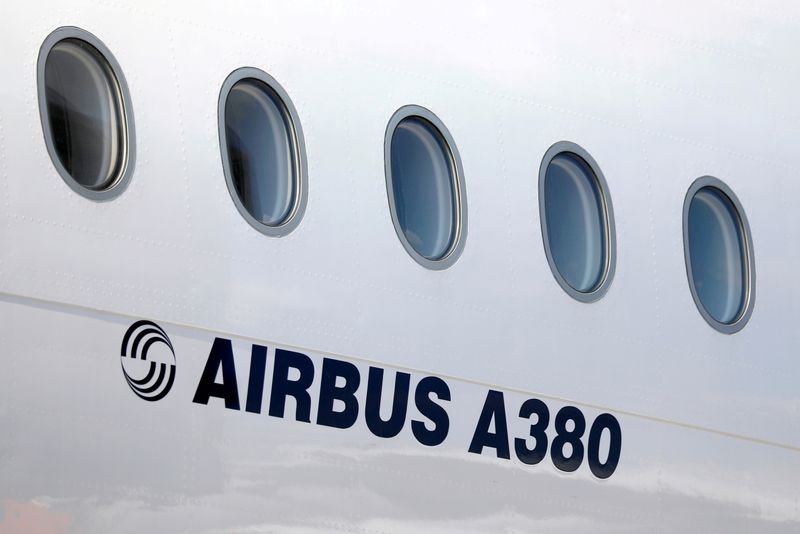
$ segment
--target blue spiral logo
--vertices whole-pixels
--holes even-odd
[[[165,331],[155,323],[145,320],[140,320],[129,327],[123,338],[121,346],[121,364],[123,373],[128,384],[133,392],[142,399],[153,402],[164,398],[169,392],[174,382],[176,369],[175,353],[171,342]],[[162,343],[168,348],[172,356],[172,362],[164,362],[148,361],[147,356],[148,350],[156,343]],[[149,362],[149,368],[142,363]],[[143,376],[135,379],[132,375],[137,376]],[[145,374],[144,369],[149,369]]]

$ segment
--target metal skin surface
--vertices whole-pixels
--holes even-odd
[[[454,532],[798,532],[800,528],[800,284],[800,229],[798,159],[800,8],[793,2],[599,2],[439,3],[196,2],[180,3],[5,1],[0,19],[0,250],[0,533]],[[72,25],[90,31],[109,48],[125,73],[136,124],[136,170],[123,194],[105,203],[80,197],[63,182],[48,157],[38,116],[36,61],[43,40],[57,28]],[[252,343],[268,346],[269,369],[279,347],[307,353],[318,369],[324,356],[354,363],[365,379],[368,365],[411,373],[412,388],[423,376],[440,376],[451,386],[449,437],[435,448],[419,444],[406,425],[396,438],[377,438],[360,419],[344,430],[244,411]],[[226,190],[218,144],[217,101],[224,78],[244,65],[259,68],[282,82],[302,121],[308,164],[308,204],[302,223],[279,240],[257,232],[241,217]],[[395,234],[387,204],[383,147],[386,124],[394,111],[411,103],[435,112],[458,142],[469,203],[469,235],[460,259],[444,271],[425,269],[409,257]],[[594,304],[571,299],[553,279],[540,238],[537,177],[543,152],[560,139],[584,146],[601,168],[612,196],[617,238],[617,270],[609,291]],[[685,193],[697,176],[716,175],[735,192],[749,218],[758,278],[757,301],[747,326],[731,336],[712,329],[698,313],[686,282],[681,213]],[[542,398],[552,411],[573,404],[590,420],[607,411],[619,420],[623,438],[620,463],[611,477],[600,481],[584,463],[573,473],[560,472],[547,457],[536,466],[467,451],[489,389],[504,391],[510,435],[523,437],[530,423],[515,416],[525,398]],[[146,318],[165,328],[175,350],[176,382],[164,399],[149,403],[133,394],[120,369],[120,344],[129,325]],[[203,405],[191,402],[215,337],[232,339],[242,409],[227,409],[220,398]]]

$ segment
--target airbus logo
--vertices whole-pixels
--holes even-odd
[[[155,323],[145,320],[140,320],[130,326],[123,337],[120,351],[121,359],[121,365],[124,377],[134,394],[146,401],[157,401],[165,397],[173,387],[176,371],[176,363],[174,349],[170,340],[165,331]],[[172,361],[167,357],[167,361],[157,361],[152,358],[148,360],[148,352],[157,344],[162,344],[168,349]],[[164,351],[160,351],[161,360],[164,360]]]
[[[465,414],[452,406],[454,399],[448,379],[349,361],[334,357],[251,343],[249,358],[239,353],[239,362],[231,338],[215,337],[210,347],[192,399],[194,405],[215,406],[237,412],[241,411],[345,430],[353,428],[360,420],[370,433],[379,438],[393,438],[407,431],[421,446],[438,447],[448,439],[452,414]],[[513,454],[520,463],[533,466],[547,460],[558,470],[571,474],[585,464],[597,479],[608,479],[617,469],[622,449],[622,428],[616,417],[609,413],[588,416],[580,407],[540,398],[528,398],[519,405],[507,405],[507,394],[502,390],[488,389],[482,408],[474,414],[472,439],[464,445],[468,454],[487,455],[510,461]],[[165,331],[152,321],[140,320],[130,326],[123,337],[120,354],[124,377],[134,394],[146,401],[156,401],[165,397],[173,386],[176,370],[174,349]],[[520,426],[508,422],[516,416],[527,423],[527,432],[519,435]],[[246,377],[246,395],[240,395],[240,380]],[[391,406],[389,413],[385,413],[383,403]]]

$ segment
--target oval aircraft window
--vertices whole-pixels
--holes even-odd
[[[228,188],[238,210],[253,227],[267,235],[280,236],[287,234],[297,226],[305,206],[306,193],[305,176],[305,158],[299,119],[286,93],[274,79],[258,69],[242,68],[233,72],[224,83],[220,96],[219,123],[223,165]]]
[[[718,178],[704,177],[696,180],[687,194],[684,209],[684,236],[687,273],[692,293],[701,315],[715,328],[724,333],[734,333],[743,327],[750,315],[754,301],[754,264],[749,227],[740,204],[733,193]]]
[[[607,290],[613,276],[615,261],[615,243],[613,213],[607,185],[596,163],[587,152],[574,143],[559,142],[549,149],[545,155],[540,169],[539,184],[540,215],[545,251],[552,271],[557,281],[568,294],[580,301],[589,302],[599,299]]]
[[[416,261],[425,267],[437,270],[447,268],[455,262],[463,249],[466,232],[466,212],[464,184],[460,161],[452,137],[438,118],[426,109],[418,106],[405,106],[394,114],[388,125],[385,143],[387,191],[393,223],[403,246]]]
[[[39,103],[46,144],[53,163],[66,183],[74,190],[91,199],[103,200],[118,194],[130,178],[133,166],[133,124],[129,94],[121,70],[108,49],[95,36],[77,28],[60,28],[48,36],[41,48],[38,67]]]

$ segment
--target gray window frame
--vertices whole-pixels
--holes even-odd
[[[39,109],[46,149],[53,164],[64,182],[74,191],[85,198],[95,201],[108,201],[118,196],[127,188],[134,171],[136,155],[135,130],[131,96],[121,67],[107,46],[93,34],[83,29],[72,26],[59,27],[47,36],[40,48],[37,64],[37,84]],[[70,38],[83,41],[94,47],[103,57],[108,64],[117,82],[117,96],[122,110],[121,119],[123,124],[124,160],[120,173],[105,189],[94,190],[83,186],[73,178],[61,162],[54,145],[46,96],[45,77],[45,66],[47,58],[52,48],[61,41]]]
[[[742,330],[751,317],[755,303],[756,289],[756,275],[753,244],[749,223],[744,209],[738,198],[729,186],[721,180],[710,175],[706,175],[696,179],[689,188],[684,199],[683,212],[683,234],[685,266],[689,288],[698,311],[705,321],[713,328],[722,334],[733,334]],[[691,203],[696,193],[701,189],[706,187],[716,188],[729,198],[736,211],[741,235],[744,242],[742,247],[745,257],[744,266],[746,270],[745,303],[737,319],[730,323],[723,323],[718,321],[710,315],[701,301],[696,289],[692,272],[688,228],[689,212]]]
[[[613,206],[608,185],[604,176],[598,164],[588,152],[578,144],[568,141],[559,141],[554,144],[545,152],[539,169],[538,188],[539,211],[542,240],[546,257],[552,273],[557,282],[566,293],[579,302],[588,303],[595,302],[604,296],[609,289],[614,277],[616,264],[616,236]],[[554,157],[565,152],[572,153],[584,160],[594,173],[602,204],[604,217],[606,223],[604,230],[607,247],[604,272],[601,281],[592,291],[582,292],[572,287],[561,274],[553,258],[549,241],[545,202],[545,179],[547,168]]]
[[[229,193],[237,210],[247,223],[262,234],[272,237],[283,237],[292,232],[300,223],[306,210],[308,197],[308,176],[306,151],[303,132],[298,113],[285,89],[273,77],[262,70],[254,67],[242,67],[233,71],[225,80],[221,88],[218,101],[218,129],[220,152],[224,176]],[[225,106],[228,95],[235,84],[244,79],[255,79],[269,86],[278,96],[291,126],[291,134],[290,144],[293,148],[294,167],[296,170],[294,196],[292,208],[284,221],[277,225],[267,225],[253,217],[244,205],[236,189],[227,151],[226,120]]]
[[[431,270],[443,270],[453,266],[462,253],[465,246],[467,234],[467,200],[463,168],[459,154],[453,137],[442,121],[430,109],[417,105],[405,105],[398,109],[391,117],[386,127],[384,147],[384,163],[387,194],[391,219],[397,235],[402,245],[409,255],[420,265]],[[441,258],[432,260],[418,253],[407,239],[398,219],[393,192],[393,183],[391,157],[391,144],[395,130],[399,123],[409,117],[418,117],[429,122],[438,130],[446,145],[453,172],[451,178],[455,204],[455,235],[449,249]]]

